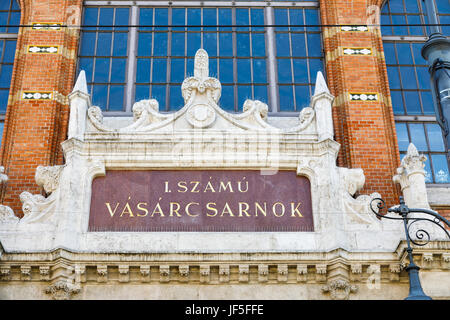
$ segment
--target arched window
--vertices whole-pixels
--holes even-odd
[[[219,79],[222,84],[222,96],[218,104],[227,111],[239,111],[246,99],[257,99],[269,104],[274,114],[298,112],[309,103],[318,70],[323,71],[323,54],[319,27],[304,28],[297,25],[319,25],[318,1],[307,1],[294,5],[287,1],[272,1],[272,6],[267,6],[267,1],[252,1],[248,3],[228,1],[193,1],[177,5],[177,1],[173,1],[170,7],[151,7],[143,1],[135,1],[132,6],[108,6],[108,1],[84,1],[83,25],[78,68],[86,71],[89,88],[94,103],[107,112],[130,112],[133,103],[142,99],[154,98],[159,101],[161,110],[174,111],[182,107],[181,84],[186,77],[192,76],[194,55],[198,48],[204,48],[210,56],[210,75]],[[263,26],[275,24],[281,27],[271,28]],[[127,25],[138,25],[137,29]]]
[[[7,106],[10,87],[16,47],[18,28],[19,23],[20,25],[20,8],[16,0],[1,0],[0,3],[0,136],[3,132],[4,120]]]
[[[401,158],[405,155],[410,142],[414,143],[420,152],[427,155],[426,169],[427,174],[426,179],[427,183],[450,183],[449,169],[445,154],[444,143],[440,126],[436,122],[427,63],[421,56],[421,50],[427,38],[428,28],[423,25],[427,23],[426,11],[422,0],[389,0],[382,9],[381,18],[381,25],[395,25],[393,26],[382,26],[383,42],[393,107],[396,123],[397,134]],[[449,23],[450,15],[450,1],[435,1],[438,13],[438,18],[441,24]],[[442,31],[446,36],[450,35],[450,27],[443,27]],[[410,25],[408,26],[394,26],[396,25]]]

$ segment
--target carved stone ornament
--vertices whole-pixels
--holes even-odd
[[[50,294],[54,300],[69,300],[71,299],[73,295],[77,294],[80,292],[80,288],[75,286],[66,281],[62,281],[62,280],[55,283],[48,287],[45,291],[46,294]]]
[[[343,280],[339,279],[340,280],[334,280],[330,282],[326,285],[322,287],[322,292],[325,293],[330,293],[332,299],[335,300],[348,300],[351,293],[355,293],[359,290],[356,286],[352,285],[349,284],[348,281]]]
[[[59,181],[61,173],[65,166],[58,166],[48,167],[38,166],[35,174],[35,178],[37,185],[42,186],[47,194],[49,194],[53,192],[57,189],[59,185]]]

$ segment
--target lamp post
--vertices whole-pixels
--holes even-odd
[[[434,0],[423,0],[425,4],[429,23],[431,24],[429,38],[422,49],[422,56],[428,63],[431,80],[431,88],[433,95],[434,106],[437,120],[441,127],[444,135],[444,141],[446,148],[447,160],[450,164],[450,76],[450,42],[442,33],[439,28],[436,10]]]
[[[450,239],[450,233],[440,224],[442,223],[446,224],[450,229],[450,222],[433,210],[418,208],[409,208],[405,203],[402,196],[400,199],[400,206],[389,208],[388,212],[398,213],[401,217],[393,217],[379,214],[379,211],[385,207],[384,199],[378,198],[373,199],[370,205],[371,210],[380,218],[395,220],[403,220],[406,237],[407,249],[409,264],[406,268],[409,278],[410,289],[408,297],[404,300],[431,300],[431,298],[425,294],[420,283],[419,272],[420,268],[414,263],[412,254],[413,250],[410,243],[412,243],[418,246],[424,246],[430,241],[430,237],[429,233],[422,229],[416,230],[416,236],[419,241],[412,239],[410,235],[410,229],[413,224],[420,221],[429,221],[440,227],[447,235]],[[421,213],[433,217],[431,219],[424,217],[412,217],[408,215],[411,213]],[[375,210],[372,205],[375,201],[377,205],[377,209]],[[423,238],[427,235],[427,239]]]

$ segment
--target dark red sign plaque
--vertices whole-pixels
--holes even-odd
[[[312,211],[310,182],[307,178],[299,176],[293,171],[280,171],[274,175],[262,175],[260,171],[196,170],[188,170],[174,171],[107,171],[106,176],[97,178],[93,181],[89,227],[89,231],[158,232],[285,232],[314,231]]]

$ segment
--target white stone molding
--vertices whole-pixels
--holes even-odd
[[[182,281],[188,281],[189,273],[189,265],[181,265],[178,267],[181,280]]]
[[[249,280],[249,265],[240,265],[238,266],[239,274],[239,282],[248,282]]]
[[[21,266],[20,268],[21,276],[21,280],[30,281],[31,279],[31,266]]]
[[[279,264],[277,267],[278,278],[278,282],[286,282],[288,279],[288,265],[284,264]]]
[[[165,282],[169,282],[170,280],[170,266],[168,265],[162,265],[159,267],[160,281],[160,282],[164,283]]]
[[[68,96],[70,107],[70,111],[68,133],[68,139],[75,138],[81,140],[83,140],[86,127],[86,115],[87,109],[91,106],[90,97],[88,93],[86,78],[84,69],[82,70],[79,75],[73,90],[72,93]]]
[[[259,264],[261,265],[258,265],[258,281],[260,282],[264,282],[268,281],[268,275],[269,271],[268,269],[268,265],[263,264]]]
[[[78,294],[81,290],[80,288],[66,281],[60,280],[46,288],[45,293],[51,295],[52,299],[55,300],[69,300],[71,299],[73,295]]]
[[[127,265],[119,265],[118,269],[119,273],[119,282],[129,282],[129,266]]]
[[[348,300],[351,293],[355,293],[359,290],[358,289],[355,285],[350,285],[349,282],[344,280],[338,279],[339,280],[334,280],[330,282],[326,285],[322,287],[322,292],[325,293],[330,293],[332,299],[335,300]]]
[[[39,166],[36,168],[35,179],[37,185],[43,187],[46,193],[50,194],[58,189],[59,185],[60,177],[61,173],[65,166],[61,165],[62,166],[57,166],[47,167]]]
[[[40,278],[41,281],[46,281],[50,280],[50,267],[48,266],[39,266],[39,270]]]
[[[201,265],[200,268],[200,282],[202,283],[206,283],[210,282],[210,272],[211,274],[210,266],[208,265]]]

